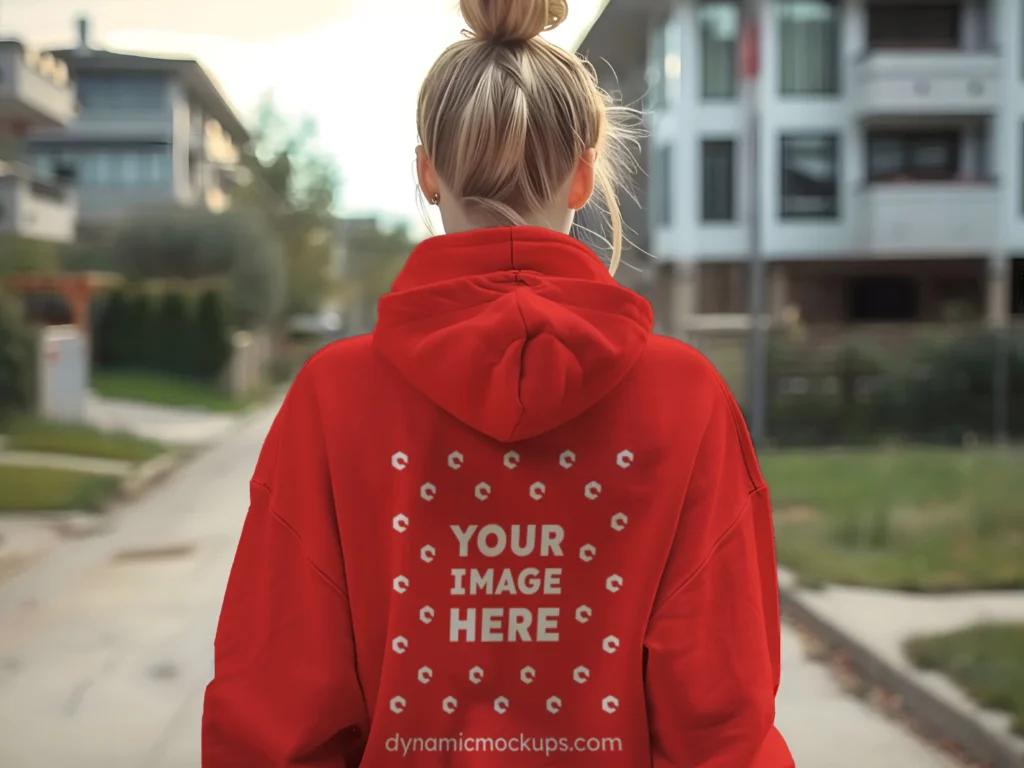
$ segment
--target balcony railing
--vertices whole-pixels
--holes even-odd
[[[880,255],[965,256],[988,254],[995,247],[998,230],[998,184],[993,180],[963,178],[943,181],[904,180],[869,184],[860,191],[858,201],[859,229],[864,239],[862,246],[865,252]]]
[[[882,48],[867,51],[853,61],[852,96],[858,112],[864,116],[905,115],[920,114],[975,115],[992,113],[999,105],[1000,54],[994,48],[976,49],[896,49]]]
[[[67,243],[74,241],[76,231],[77,211],[77,195],[72,187],[35,178],[30,168],[24,164],[0,162],[0,235],[13,236],[45,241]]]
[[[30,127],[56,127],[65,126],[74,120],[77,114],[77,88],[70,78],[67,64],[49,54],[38,53],[24,47],[20,42],[13,40],[0,40],[0,71],[4,76],[0,81],[0,115],[15,125],[20,124]]]

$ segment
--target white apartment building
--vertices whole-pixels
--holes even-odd
[[[65,65],[54,57],[32,51],[17,40],[0,40],[0,193],[0,258],[3,257],[3,238],[17,238],[62,243],[74,241],[78,197],[68,181],[58,178],[42,179],[35,174],[31,165],[23,160],[25,138],[32,129],[49,128],[58,129],[74,120],[77,112],[76,90]]]
[[[77,117],[64,128],[44,128],[31,132],[29,148],[40,176],[52,179],[62,168],[73,171],[80,201],[80,234],[102,233],[120,218],[141,208],[173,205],[200,206],[219,212],[229,207],[242,147],[251,138],[237,113],[209,73],[195,60],[138,55],[104,50],[90,43],[88,22],[84,18],[78,23],[79,43],[73,48],[55,51],[51,54],[66,65],[77,85],[80,108]]]
[[[597,67],[604,85],[646,109],[649,137],[641,155],[647,173],[645,210],[629,209],[630,224],[647,235],[638,244],[659,259],[640,286],[654,302],[664,331],[677,335],[746,327],[749,226],[757,226],[767,270],[766,308],[775,320],[798,317],[807,328],[843,327],[871,323],[970,323],[1002,328],[1024,309],[1011,284],[1024,270],[1024,15],[1019,0],[763,0],[757,35],[760,62],[757,212],[747,211],[746,112],[740,98],[740,5],[732,0],[611,0],[579,48]]]

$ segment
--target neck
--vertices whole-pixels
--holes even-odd
[[[442,205],[441,216],[445,234],[455,234],[483,229],[509,226],[510,222],[501,220],[496,216],[489,216],[485,214],[469,214],[460,209],[452,210],[446,210]],[[521,217],[521,221],[516,224],[547,229],[564,234],[569,234],[574,220],[574,212],[570,210],[560,214],[549,211],[544,211]]]

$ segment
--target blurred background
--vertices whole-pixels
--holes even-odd
[[[713,361],[742,405],[773,493],[783,608],[783,682],[777,718],[802,768],[1024,767],[1024,266],[1024,8],[1015,0],[576,0],[552,40],[589,58],[605,88],[645,115],[638,171],[624,203],[629,243],[617,278],[652,301],[658,332],[688,341]],[[377,304],[416,243],[440,225],[420,218],[414,170],[416,90],[434,58],[463,28],[449,0],[292,0],[284,10],[230,0],[0,0],[0,768],[198,767],[198,727],[219,604],[247,502],[247,481],[284,389],[310,354],[331,341],[373,329]],[[606,255],[605,227],[597,211],[582,214],[575,234]]]

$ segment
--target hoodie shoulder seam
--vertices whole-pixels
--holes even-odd
[[[705,556],[693,571],[687,576],[667,595],[655,604],[651,611],[651,617],[655,615],[676,596],[686,591],[698,578],[717,554],[721,547],[729,538],[742,521],[747,511],[751,509],[754,496],[761,491],[761,486],[749,492],[735,517],[724,529],[711,546]]]

